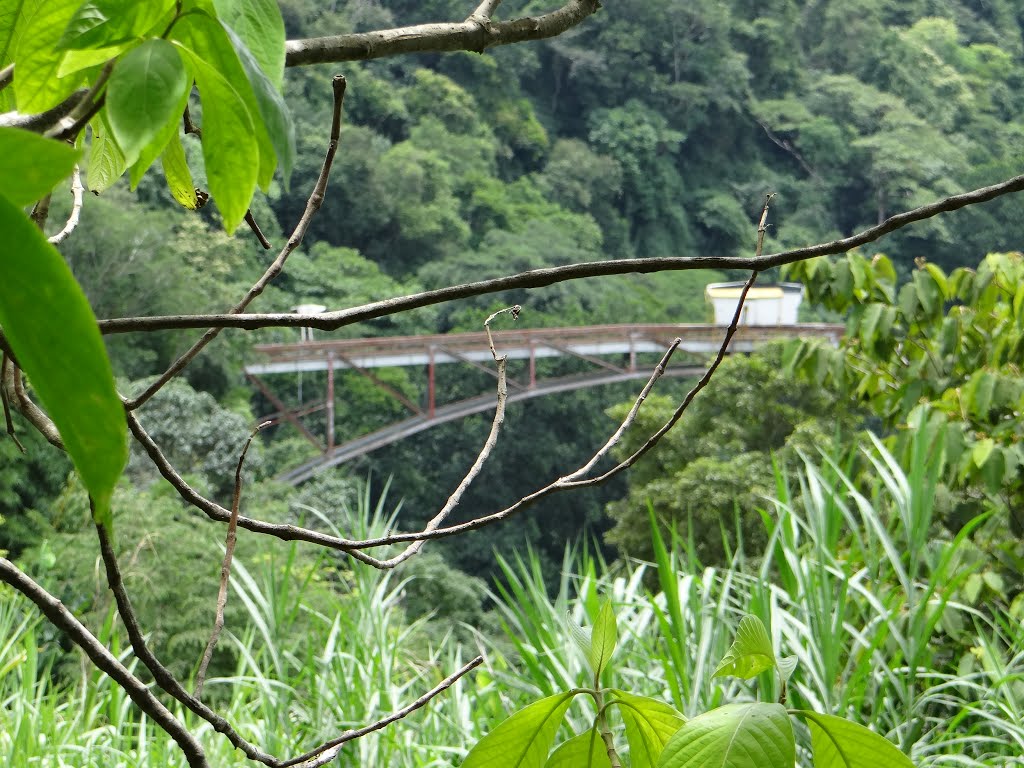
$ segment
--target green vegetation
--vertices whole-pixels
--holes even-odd
[[[280,410],[242,376],[254,343],[298,341],[289,323],[249,319],[259,330],[200,333],[180,319],[126,334],[96,320],[190,313],[285,313],[310,302],[335,310],[513,273],[614,259],[715,256],[714,266],[484,293],[336,328],[339,337],[477,331],[487,314],[520,303],[528,326],[706,322],[705,283],[745,276],[729,259],[751,256],[766,193],[774,193],[764,253],[848,236],[913,207],[1019,173],[1024,105],[1024,16],[1011,0],[761,2],[697,0],[572,0],[585,11],[567,31],[520,45],[497,39],[507,18],[553,11],[556,2],[482,3],[457,43],[401,57],[370,30],[467,16],[465,0],[158,0],[43,0],[0,8],[0,384],[8,432],[0,443],[0,576],[0,641],[0,752],[10,765],[240,765],[243,755],[272,766],[314,747],[338,765],[503,766],[517,750],[524,766],[694,767],[709,755],[730,768],[1000,767],[1024,753],[1024,231],[1017,198],[1003,197],[919,222],[835,260],[802,260],[762,275],[806,284],[805,316],[847,323],[840,346],[802,340],[727,359],[672,432],[627,475],[570,494],[552,495],[511,520],[438,541],[395,570],[374,570],[356,557],[403,557],[401,547],[349,543],[420,531],[466,474],[489,431],[486,417],[428,431],[292,489],[273,479],[315,450],[285,420],[261,432],[243,466],[238,455],[259,415]],[[629,411],[639,386],[619,385],[517,404],[489,461],[446,524],[481,518],[587,461]],[[284,405],[308,407],[312,432],[358,435],[394,421],[428,394],[418,371],[394,368],[377,376],[399,399],[352,370],[335,374],[336,407],[317,408],[328,380],[320,371],[281,377]],[[625,459],[672,416],[690,384],[660,381],[611,457]],[[197,670],[215,612],[225,529],[231,574],[224,633],[205,680]],[[488,372],[448,367],[435,380],[444,397],[469,397],[494,387]],[[352,47],[330,67],[300,66],[301,40],[331,32]],[[540,376],[578,373],[581,360],[539,360]],[[332,746],[396,711],[410,720]],[[167,684],[160,670],[206,692],[203,702]],[[440,695],[416,711],[402,709],[439,684]],[[252,234],[261,231],[277,248],[268,258]]]

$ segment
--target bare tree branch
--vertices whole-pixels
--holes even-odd
[[[74,168],[72,176],[71,191],[73,199],[73,205],[72,210],[66,223],[62,230],[49,238],[48,239],[50,243],[56,245],[62,242],[77,228],[80,218],[83,202],[83,198],[84,188],[81,181],[80,167],[76,164]]]
[[[229,314],[240,314],[266,287],[281,271],[288,257],[301,243],[313,217],[322,205],[335,155],[339,144],[342,108],[346,89],[346,79],[339,75],[333,78],[333,111],[329,145],[322,168],[304,211],[287,242],[271,265],[240,301],[231,309]],[[126,406],[130,411],[141,406],[190,363],[201,350],[218,336],[223,328],[211,326],[204,335],[174,362],[163,374],[139,395],[128,402]]]
[[[289,768],[294,765],[303,768],[318,768],[335,760],[342,744],[381,729],[409,715],[449,688],[459,679],[483,662],[483,656],[478,656],[429,691],[405,707],[369,725],[348,731],[336,738],[305,754],[281,763],[279,768]]]
[[[46,618],[83,650],[95,666],[110,676],[130,697],[140,709],[172,737],[184,754],[190,768],[209,768],[203,749],[194,737],[154,695],[146,685],[125,668],[65,606],[6,558],[0,558],[0,581],[5,582],[29,598]]]
[[[2,69],[0,69],[0,91],[8,87],[13,82],[14,74],[14,63],[10,63]]]
[[[237,463],[231,512],[226,537],[225,552],[222,564],[214,627],[202,658],[196,677],[194,696],[200,700],[208,667],[224,624],[224,612],[227,600],[227,593],[231,567],[236,541],[236,533],[242,486],[242,472],[246,455],[253,439],[268,422],[264,422],[256,427],[250,434],[243,447]]]
[[[450,301],[515,289],[544,287],[571,280],[616,275],[711,268],[759,271],[820,256],[844,253],[871,242],[915,222],[1024,190],[1024,174],[998,184],[951,196],[891,217],[880,224],[848,237],[819,244],[766,255],[750,257],[658,257],[587,262],[532,270],[509,276],[463,284],[374,302],[357,307],[314,315],[285,314],[197,315],[122,318],[99,321],[102,333],[148,332],[203,327],[231,327],[249,330],[271,327],[308,327],[329,331],[356,323]]]
[[[494,13],[503,0],[483,0],[473,13],[469,16],[467,20],[477,20],[481,22],[490,22]]]
[[[554,37],[577,25],[601,7],[601,0],[569,0],[561,7],[547,14],[498,22],[490,21],[490,14],[499,4],[490,0],[484,0],[475,13],[462,22],[424,24],[386,30],[288,41],[286,45],[286,66],[298,66],[322,63],[372,59],[411,53],[470,51],[481,53],[490,47]]]

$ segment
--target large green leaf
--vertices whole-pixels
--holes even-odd
[[[814,768],[915,768],[909,758],[887,739],[858,724],[839,717],[803,710],[796,713],[807,721],[811,735]]]
[[[86,298],[60,254],[15,204],[0,196],[0,230],[4,233],[5,247],[0,250],[0,326],[40,400],[57,427],[66,448],[94,502],[97,521],[109,522],[111,494],[127,460],[127,437],[125,413],[115,388],[110,366],[96,320]]]
[[[543,768],[611,768],[611,763],[603,741],[595,729],[571,738],[561,744],[553,751],[545,764]]]
[[[147,0],[143,3],[136,0],[90,0],[79,7],[65,29],[58,44],[60,49],[81,49],[113,46],[150,31],[166,15],[168,24],[175,7],[175,0]]]
[[[276,0],[213,0],[219,18],[239,36],[277,92],[282,92],[285,61],[285,29],[283,19]]]
[[[234,47],[255,95],[259,113],[268,134],[280,167],[286,189],[294,163],[296,149],[294,125],[289,111],[280,93],[276,90],[244,43],[230,28],[225,28]],[[272,175],[273,167],[265,170],[261,168],[261,185],[265,186],[269,181],[269,176],[264,177],[264,172]]]
[[[107,90],[106,105],[108,119],[114,135],[129,165],[135,163],[143,149],[171,123],[176,127],[189,92],[191,83],[180,53],[173,45],[161,39],[151,39],[124,55],[117,63],[111,75]],[[159,155],[163,146],[156,150],[154,157]]]
[[[60,180],[70,175],[80,153],[67,144],[16,128],[0,127],[0,157],[4,158],[0,164],[0,192],[16,205],[27,206],[50,192]]]
[[[630,745],[631,768],[653,768],[657,763],[665,745],[686,721],[685,717],[671,706],[656,699],[629,694],[623,691],[613,690],[610,693],[613,699],[618,699],[618,711],[624,722],[627,740]]]
[[[560,693],[540,700],[513,714],[478,742],[469,753],[462,764],[462,768],[543,768],[555,736],[574,693]]]
[[[226,231],[233,232],[242,221],[251,201],[257,183],[258,147],[251,118],[244,102],[224,77],[215,69],[204,61],[193,58],[195,77],[202,98],[203,114],[202,148],[210,191],[222,214]]]
[[[62,78],[57,76],[63,53],[56,46],[64,29],[78,6],[77,0],[40,0],[25,5],[20,25],[17,46],[14,58],[16,64],[14,85],[17,109],[26,113],[39,113],[53,107],[73,92],[82,80],[78,75],[72,75]]]
[[[765,626],[756,616],[747,615],[740,620],[735,640],[715,671],[714,677],[732,676],[748,679],[776,666],[775,654]]]
[[[795,743],[792,727],[785,708],[781,704],[752,703],[727,705],[696,717],[686,722],[667,743],[662,753],[658,768],[793,768],[795,761]]]
[[[25,4],[24,0],[15,0],[11,2],[0,3],[0,67],[5,66],[11,60],[17,39],[17,32],[18,24],[22,16],[22,11]]]
[[[596,677],[599,678],[611,659],[617,642],[617,631],[616,618],[610,601],[606,600],[602,605],[592,631],[590,663]]]

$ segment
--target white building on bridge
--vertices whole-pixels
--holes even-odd
[[[782,283],[771,286],[753,286],[749,291],[745,300],[740,320],[740,325],[755,326],[783,326],[796,325],[798,321],[798,309],[802,299],[802,285],[798,283]],[[706,288],[705,295],[712,308],[715,325],[729,325],[732,321],[745,282],[710,283]]]

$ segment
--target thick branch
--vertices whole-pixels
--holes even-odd
[[[7,583],[30,599],[51,623],[68,635],[71,640],[82,649],[94,664],[125,690],[137,706],[173,738],[185,755],[189,765],[193,768],[210,768],[202,747],[183,725],[153,694],[148,687],[119,662],[59,600],[45,590],[7,559],[0,557],[0,581]]]
[[[601,0],[569,0],[560,8],[548,14],[497,22],[490,21],[489,15],[499,3],[484,1],[479,7],[486,15],[478,11],[462,22],[424,24],[379,31],[288,41],[286,45],[286,66],[371,59],[413,53],[472,51],[480,53],[490,47],[554,37],[577,25],[601,7]]]
[[[846,238],[778,253],[751,257],[659,257],[588,262],[528,271],[514,275],[470,283],[379,301],[348,309],[316,315],[282,314],[216,315],[189,315],[125,318],[100,321],[101,332],[106,333],[146,332],[203,327],[230,327],[250,330],[269,327],[309,327],[330,331],[356,323],[450,301],[515,289],[544,287],[570,280],[637,273],[699,269],[740,269],[758,271],[816,257],[847,252],[915,222],[1024,190],[1024,174],[995,185],[956,195],[891,217],[878,225]]]

